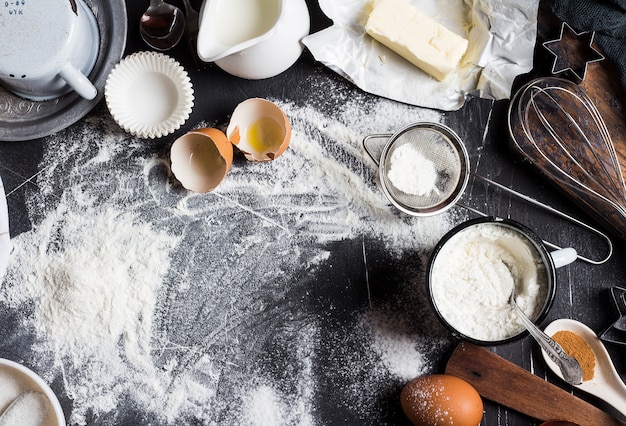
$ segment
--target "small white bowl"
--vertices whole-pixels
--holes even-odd
[[[32,391],[38,391],[43,393],[47,398],[50,404],[50,409],[43,423],[44,426],[65,426],[66,422],[62,408],[56,396],[52,390],[44,380],[34,372],[21,364],[5,359],[0,358],[0,372],[14,378],[19,387],[21,392]],[[6,387],[11,385],[7,383],[3,383]]]
[[[194,103],[194,93],[190,78],[182,66],[172,58],[162,53],[154,52],[138,52],[127,57],[114,67],[107,79],[105,90],[106,103],[113,118],[125,131],[142,138],[159,138],[178,130],[189,117]]]

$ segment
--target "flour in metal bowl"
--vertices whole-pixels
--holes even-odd
[[[449,234],[432,256],[429,284],[435,309],[446,324],[462,336],[482,342],[500,342],[520,335],[525,329],[508,300],[514,288],[517,303],[527,316],[535,320],[545,313],[550,304],[554,286],[550,267],[546,267],[547,256],[538,249],[536,243],[515,227],[504,223],[481,219],[463,224]]]

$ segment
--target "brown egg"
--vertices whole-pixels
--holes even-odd
[[[440,374],[435,374],[419,377],[406,384],[402,391],[400,396],[402,408],[405,414],[412,423],[417,426],[442,426],[446,425],[463,426],[476,426],[481,422],[483,415],[483,404],[480,395],[469,383],[455,376]]]
[[[231,167],[233,159],[233,147],[227,139],[225,134],[219,130],[211,128],[201,128],[189,132],[178,138],[172,145],[170,155],[172,172],[185,188],[200,193],[204,193],[215,189],[228,173]]]

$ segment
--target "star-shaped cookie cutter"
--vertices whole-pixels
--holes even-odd
[[[599,338],[605,342],[626,345],[626,289],[619,287],[613,287],[610,289],[613,302],[619,314],[619,318],[607,328],[599,334]]]
[[[559,39],[544,42],[543,47],[555,56],[551,72],[554,75],[567,72],[571,73],[579,84],[585,78],[588,66],[591,63],[601,61],[605,59],[604,55],[593,47],[593,40],[596,32],[584,32],[578,33],[572,29],[570,25],[565,22],[562,23]]]

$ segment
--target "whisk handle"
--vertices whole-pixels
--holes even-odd
[[[594,227],[547,204],[539,201],[529,196],[514,190],[505,186],[500,183],[481,175],[472,172],[471,175],[512,195],[538,207],[564,219],[596,235],[605,241],[607,247],[607,251],[604,258],[594,259],[578,254],[578,259],[594,265],[602,264],[609,260],[613,252],[613,244],[608,235]],[[544,240],[544,244],[549,247],[557,251],[563,248]]]

